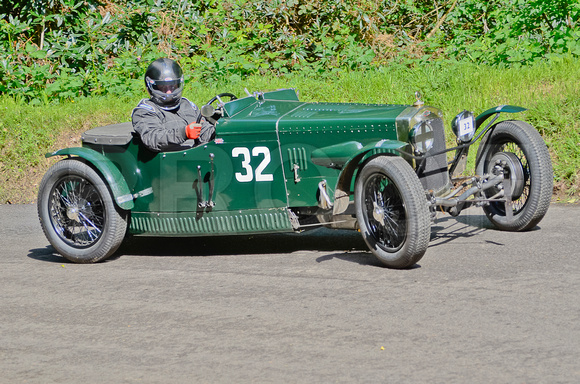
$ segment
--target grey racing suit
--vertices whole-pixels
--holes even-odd
[[[188,139],[185,132],[186,126],[195,121],[201,113],[197,106],[185,98],[182,98],[178,107],[172,110],[165,110],[161,108],[149,99],[142,99],[132,113],[132,122],[134,129],[140,137],[144,145],[155,152],[178,150],[208,142],[214,139],[215,131],[214,126],[202,118],[202,129],[199,138],[194,140]]]

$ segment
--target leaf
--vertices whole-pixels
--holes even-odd
[[[47,56],[47,52],[43,50],[35,50],[37,51],[30,52],[29,55],[31,58],[40,59],[45,59]]]
[[[110,20],[111,19],[111,15],[110,12],[107,12],[103,18],[101,22],[101,25],[107,24]]]

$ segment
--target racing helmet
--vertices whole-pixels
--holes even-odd
[[[182,70],[178,63],[173,60],[166,58],[162,58],[156,60],[150,64],[145,73],[145,83],[150,96],[151,100],[161,108],[165,110],[171,110],[177,108],[181,100],[184,83],[183,74]]]

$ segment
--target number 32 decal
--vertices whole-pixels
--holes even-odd
[[[244,147],[236,147],[232,149],[232,157],[237,157],[242,156],[242,166],[246,173],[238,172],[234,173],[236,178],[239,182],[251,182],[254,178],[254,171],[250,163],[252,157],[258,157],[261,153],[264,157],[263,159],[255,170],[255,180],[259,182],[262,181],[273,181],[273,175],[262,173],[271,161],[270,152],[268,148],[264,146],[259,146],[252,149],[251,156],[249,149]]]

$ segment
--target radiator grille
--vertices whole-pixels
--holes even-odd
[[[445,190],[449,183],[446,152],[435,156],[429,156],[426,158],[424,167],[417,173],[423,186],[427,190],[433,190],[436,194]],[[434,132],[434,145],[432,149],[428,151],[428,155],[445,150],[446,146],[445,139],[445,134],[442,119],[438,118],[430,121]],[[420,161],[416,163],[419,165]]]

